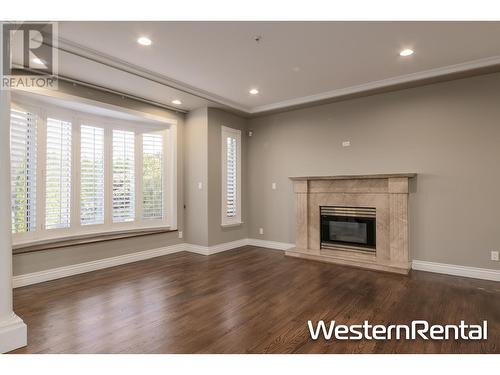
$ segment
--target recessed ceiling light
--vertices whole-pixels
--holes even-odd
[[[180,100],[176,99],[171,101],[173,102],[172,103],[176,105],[181,105],[182,103]]]
[[[33,60],[32,58],[32,62],[39,65],[45,65],[44,61],[38,58],[34,58]]]
[[[400,56],[403,56],[404,57],[412,55],[415,52],[411,49],[405,49],[400,52]]]
[[[249,89],[249,93],[253,95],[257,95],[259,92],[259,90],[255,88],[254,88],[250,90]]]
[[[151,39],[150,39],[146,37],[139,37],[137,40],[138,43],[142,45],[147,46],[151,45],[152,43]]]

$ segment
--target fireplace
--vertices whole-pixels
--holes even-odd
[[[339,176],[314,176],[292,177],[296,203],[296,246],[285,251],[285,255],[300,258],[353,266],[362,268],[408,274],[411,264],[409,258],[408,207],[409,181],[417,175],[410,173]]]
[[[320,249],[334,249],[357,250],[365,251],[374,253],[376,249],[376,209],[369,207],[355,207],[333,206],[320,206]]]

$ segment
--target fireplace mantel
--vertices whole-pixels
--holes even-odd
[[[378,179],[399,178],[397,177],[406,178],[412,178],[416,176],[416,173],[394,173],[392,174],[378,174],[356,175],[346,175],[324,176],[307,176],[289,177],[290,180],[295,181],[320,180],[341,180],[364,179]]]
[[[409,180],[415,177],[416,173],[396,173],[388,174],[317,176],[289,177],[293,181],[296,204],[296,247],[287,251],[285,255],[377,270],[407,274],[410,269],[408,231],[408,208]],[[343,246],[325,248],[321,245],[320,234],[320,210],[321,206],[356,207],[370,207],[375,209],[376,215],[376,248],[374,253],[365,252]]]

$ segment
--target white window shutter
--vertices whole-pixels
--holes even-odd
[[[71,206],[71,178],[72,134],[72,124],[69,122],[49,117],[47,120],[46,181],[45,194],[46,192],[45,209],[45,225],[46,229],[70,228]]]
[[[233,225],[241,223],[241,131],[223,126],[221,130],[222,166],[222,225]]]
[[[134,156],[134,132],[119,130],[113,130],[113,161],[112,165],[113,181],[113,196],[112,200],[113,218],[113,222],[127,222],[135,220],[135,179]]]
[[[143,219],[163,219],[163,138],[162,134],[156,133],[147,133],[142,135],[143,141],[143,178],[142,182],[143,202],[142,213],[143,211]]]
[[[81,182],[80,187],[80,219],[82,225],[95,225],[104,223],[104,128],[82,125],[80,135],[80,178]]]
[[[231,218],[236,217],[237,205],[237,142],[235,137],[230,136],[226,136],[226,217]]]
[[[13,108],[11,109],[10,128],[11,167],[11,199],[12,233],[21,233],[35,231],[36,227],[36,184],[37,154],[36,115],[28,111]]]

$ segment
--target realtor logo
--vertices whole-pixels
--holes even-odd
[[[2,45],[1,89],[23,88],[36,89],[57,89],[57,24],[52,22],[24,22],[8,23],[2,23],[1,31],[2,35],[1,41]]]

